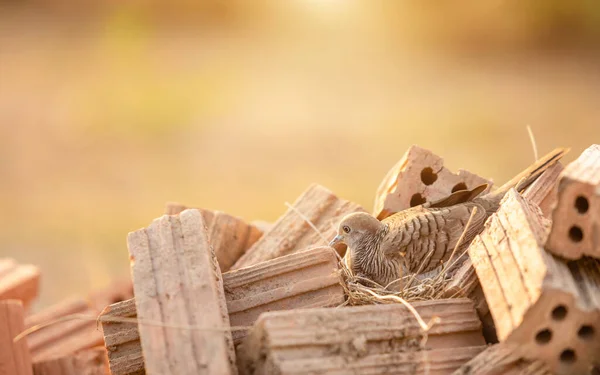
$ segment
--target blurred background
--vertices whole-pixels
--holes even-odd
[[[417,144],[443,156],[450,169],[464,168],[501,183],[534,160],[526,126],[531,125],[541,154],[557,146],[572,146],[569,162],[591,143],[600,142],[600,2],[593,0],[512,0],[477,2],[463,8],[453,1],[360,1],[354,0],[226,1],[170,1],[91,2],[3,0],[0,9],[0,256],[41,265],[43,281],[37,308],[106,284],[113,278],[129,274],[126,233],[147,225],[162,213],[166,200],[220,210],[252,220],[275,220],[311,182],[317,182],[371,210],[377,184],[411,144]]]

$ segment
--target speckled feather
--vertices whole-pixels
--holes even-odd
[[[478,208],[465,235],[462,243],[457,251],[465,248],[482,228],[487,217],[486,211],[482,205],[472,202],[462,204],[444,208],[425,208],[420,206],[397,213],[381,221],[388,227],[388,234],[383,238],[380,246],[386,257],[404,256],[404,265],[409,272],[416,273],[424,273],[435,269],[448,260],[465,228],[467,222],[475,206]]]

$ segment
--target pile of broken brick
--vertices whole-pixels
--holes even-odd
[[[415,311],[401,303],[348,306],[340,270],[340,253],[327,246],[341,217],[364,209],[318,185],[310,186],[274,224],[248,222],[221,212],[168,204],[166,214],[127,237],[132,277],[81,299],[65,301],[29,316],[27,307],[37,294],[39,271],[36,266],[20,265],[11,260],[0,260],[0,374],[52,375],[221,374],[580,374],[595,372],[600,364],[600,195],[600,146],[594,144],[569,165],[554,164],[523,192],[510,191],[468,249],[469,258],[457,269],[445,287],[449,298],[410,302]],[[455,174],[444,167],[442,158],[413,145],[386,176],[376,195],[374,215],[380,218],[428,201],[440,199],[455,191],[492,182],[463,170]],[[416,317],[432,324],[424,329]],[[24,338],[14,341],[15,337],[29,328]]]

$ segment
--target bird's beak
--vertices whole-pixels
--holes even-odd
[[[335,237],[329,244],[330,247],[334,247],[336,245],[340,243],[342,243],[343,239],[344,238],[340,235],[336,235]]]

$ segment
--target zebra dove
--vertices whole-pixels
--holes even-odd
[[[398,212],[380,221],[368,213],[353,213],[346,216],[340,222],[337,236],[329,243],[332,247],[339,243],[345,243],[348,247],[344,260],[353,274],[373,281],[385,287],[395,283],[395,288],[401,287],[400,279],[407,274],[432,274],[438,272],[442,264],[448,261],[461,235],[465,232],[463,240],[454,253],[459,256],[478,233],[480,233],[487,218],[497,210],[504,195],[513,187],[520,191],[528,186],[549,167],[567,153],[568,149],[558,148],[543,157],[498,189],[490,193],[477,197],[487,187],[486,183],[471,190],[462,190],[436,202],[431,202]],[[477,208],[466,231],[465,227],[475,208]]]

